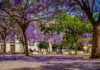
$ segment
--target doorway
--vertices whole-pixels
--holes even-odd
[[[13,54],[15,53],[15,45],[10,45],[11,49],[10,47],[10,53]]]

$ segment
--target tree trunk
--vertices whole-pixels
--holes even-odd
[[[94,24],[93,27],[93,34],[92,45],[91,58],[100,58],[100,24]]]
[[[6,40],[4,38],[4,50],[3,54],[6,54]]]
[[[75,51],[75,55],[77,55],[78,50],[76,48]]]
[[[78,47],[75,43],[75,55],[77,55],[78,51]]]
[[[50,55],[52,52],[52,45],[53,44],[49,43],[49,49],[48,47],[49,53]]]
[[[26,56],[29,56],[28,45],[27,38],[25,32],[23,32],[24,40],[24,51]]]

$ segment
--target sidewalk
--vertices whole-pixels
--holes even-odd
[[[14,60],[1,60],[0,62],[0,70],[100,70],[100,59],[96,60],[92,60],[88,59],[85,60],[77,58],[80,56],[81,57],[80,55],[75,56],[69,55],[63,56],[65,55],[61,56],[63,55],[56,56],[52,55],[53,56],[30,56],[28,57],[20,55],[22,56],[16,56],[18,55],[14,56],[18,59]],[[2,57],[6,59],[6,56]],[[0,58],[1,59],[1,55]]]

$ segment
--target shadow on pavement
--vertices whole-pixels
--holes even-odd
[[[36,68],[19,68],[17,69],[10,69],[13,70],[39,70]]]
[[[45,65],[42,65],[38,68],[25,68],[15,69],[11,69],[14,70],[100,70],[100,63],[94,63],[96,62],[92,63],[80,63],[74,62],[76,63],[49,63]]]

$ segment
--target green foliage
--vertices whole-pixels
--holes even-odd
[[[72,44],[72,45],[69,46],[69,49],[75,50],[77,46],[76,46]]]
[[[53,31],[52,27],[46,27],[44,23],[46,22],[39,22],[41,23],[40,26],[42,32],[43,30],[44,34],[45,34]]]
[[[98,21],[99,15],[99,13],[94,13],[93,16],[94,20],[97,21]]]
[[[61,49],[62,47],[62,45],[60,44],[54,44],[53,43],[52,48],[55,52],[56,49]]]
[[[38,46],[40,49],[47,49],[49,45],[48,44],[47,42],[43,41],[41,41]]]
[[[60,15],[56,18],[58,23],[56,26],[58,27],[57,30],[62,29],[63,32],[65,30],[67,32],[71,32],[74,33],[72,32],[76,33],[81,34],[85,32],[89,32],[90,31],[91,32],[92,31],[92,27],[89,21],[82,21],[80,18],[68,15],[68,14],[61,12],[63,13],[59,14]]]
[[[53,26],[56,30],[58,32],[64,32],[65,33],[64,40],[64,44],[66,45],[71,44],[73,45],[70,46],[70,48],[75,49],[77,46],[77,44],[78,39],[80,39],[83,33],[88,32],[88,33],[92,33],[92,26],[89,21],[84,21],[80,19],[80,18],[75,16],[71,16],[69,15],[64,12],[60,13],[58,16],[57,14],[55,20],[56,18],[56,22],[54,26]],[[76,46],[74,45],[73,44],[76,43]],[[66,41],[66,44],[65,43]]]

